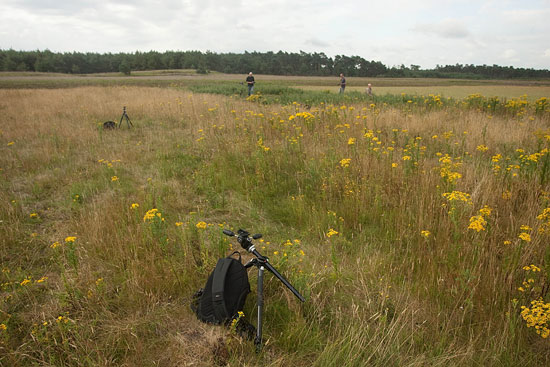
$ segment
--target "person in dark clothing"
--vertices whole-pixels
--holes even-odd
[[[343,73],[341,73],[340,76],[340,89],[339,93],[344,93],[346,85],[346,80]]]
[[[253,75],[251,71],[246,79],[246,80],[248,88],[248,95],[249,97],[252,93],[253,95],[255,80]]]

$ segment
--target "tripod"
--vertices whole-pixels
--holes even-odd
[[[128,128],[133,127],[133,125],[126,111],[126,106],[123,107],[123,112],[118,125],[117,127],[120,128],[122,123],[123,119],[126,121]]]
[[[256,249],[249,236],[250,235],[247,231],[240,229],[238,230],[237,234],[229,230],[224,229],[223,233],[229,236],[236,237],[238,242],[244,249],[253,254],[255,258],[251,259],[248,263],[244,265],[246,269],[255,266],[258,268],[257,293],[257,321],[256,336],[254,342],[258,353],[262,347],[262,321],[264,304],[263,291],[263,287],[264,271],[267,269],[279,279],[300,301],[305,302],[305,298],[269,263],[269,259],[261,255]],[[260,234],[254,234],[251,239],[258,239],[263,236]]]

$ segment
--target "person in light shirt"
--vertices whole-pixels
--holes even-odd
[[[253,95],[255,80],[252,72],[249,72],[248,76],[246,79],[247,84],[248,88],[248,95],[249,97],[252,93]]]
[[[346,80],[343,73],[341,73],[340,76],[340,89],[339,93],[341,94],[344,93],[346,85]]]

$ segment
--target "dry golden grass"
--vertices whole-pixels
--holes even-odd
[[[536,284],[547,288],[547,234],[536,232],[542,223],[536,217],[548,203],[548,173],[543,166],[550,128],[548,114],[491,115],[471,109],[449,108],[429,110],[363,105],[340,106],[262,105],[231,97],[191,94],[183,90],[143,87],[88,87],[68,89],[0,90],[0,107],[3,122],[0,135],[0,257],[2,264],[0,307],[0,365],[81,365],[308,366],[538,365],[550,361],[548,342],[526,327],[518,309],[546,289],[520,294],[525,265],[536,264],[543,269]],[[267,275],[264,353],[255,356],[252,346],[224,328],[200,324],[188,307],[193,292],[204,284],[218,257],[230,253],[230,243],[221,235],[221,228],[243,227],[266,235],[258,246],[307,298],[301,305],[278,281]],[[486,204],[492,209],[485,231],[468,230],[469,219]],[[101,129],[103,121],[119,119],[124,105],[135,127],[109,131]],[[519,147],[527,154],[541,153],[537,165],[525,163],[505,174],[507,164],[517,163]],[[463,176],[451,182],[441,176],[444,154],[461,164],[451,168]],[[441,194],[454,190],[471,193],[471,204],[450,203]],[[157,207],[165,221],[144,222],[145,212]],[[530,243],[518,239],[522,224],[532,227]],[[501,172],[495,175],[492,157],[501,153]],[[74,258],[64,238],[76,236]],[[244,309],[254,319],[254,293]],[[202,220],[210,225],[204,230],[195,225]],[[349,167],[342,166],[341,159],[350,159]],[[339,233],[328,237],[330,228]]]

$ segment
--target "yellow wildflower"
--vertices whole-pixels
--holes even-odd
[[[331,230],[330,228],[326,235],[330,238],[332,236],[338,234],[338,232],[331,228]]]
[[[342,159],[340,162],[341,167],[349,167],[351,160],[351,158],[344,158],[346,159]]]
[[[491,208],[486,205],[481,209],[478,211],[482,214],[481,215],[485,216],[489,216],[491,214],[492,210]]]
[[[528,328],[534,327],[537,334],[539,334],[543,338],[547,338],[550,334],[549,323],[550,325],[550,303],[546,303],[541,299],[531,301],[531,308],[522,306],[521,316],[525,321]]]
[[[31,282],[30,277],[25,278],[22,282],[21,280],[20,284],[21,286],[25,286],[27,284]]]
[[[521,234],[520,232],[519,238],[527,242],[530,242],[531,241],[531,237],[528,233],[522,232]]]
[[[542,270],[540,268],[533,264],[532,265],[524,266],[522,269],[526,271],[539,272]]]
[[[485,230],[485,227],[487,224],[486,220],[484,219],[482,215],[478,215],[470,218],[470,223],[468,229],[470,229],[474,230],[478,232]]]
[[[543,221],[541,225],[538,230],[540,234],[541,233],[550,232],[550,208],[545,208],[542,213],[537,216],[537,219]]]
[[[541,214],[537,216],[538,221],[539,220],[546,221],[550,221],[550,208],[545,208]]]
[[[151,221],[160,214],[162,213],[158,212],[158,209],[154,208],[146,212],[143,218],[143,220],[144,222]]]
[[[455,191],[444,193],[441,195],[446,199],[451,202],[454,201],[462,201],[471,204],[471,198],[470,194],[464,193],[459,191]]]

